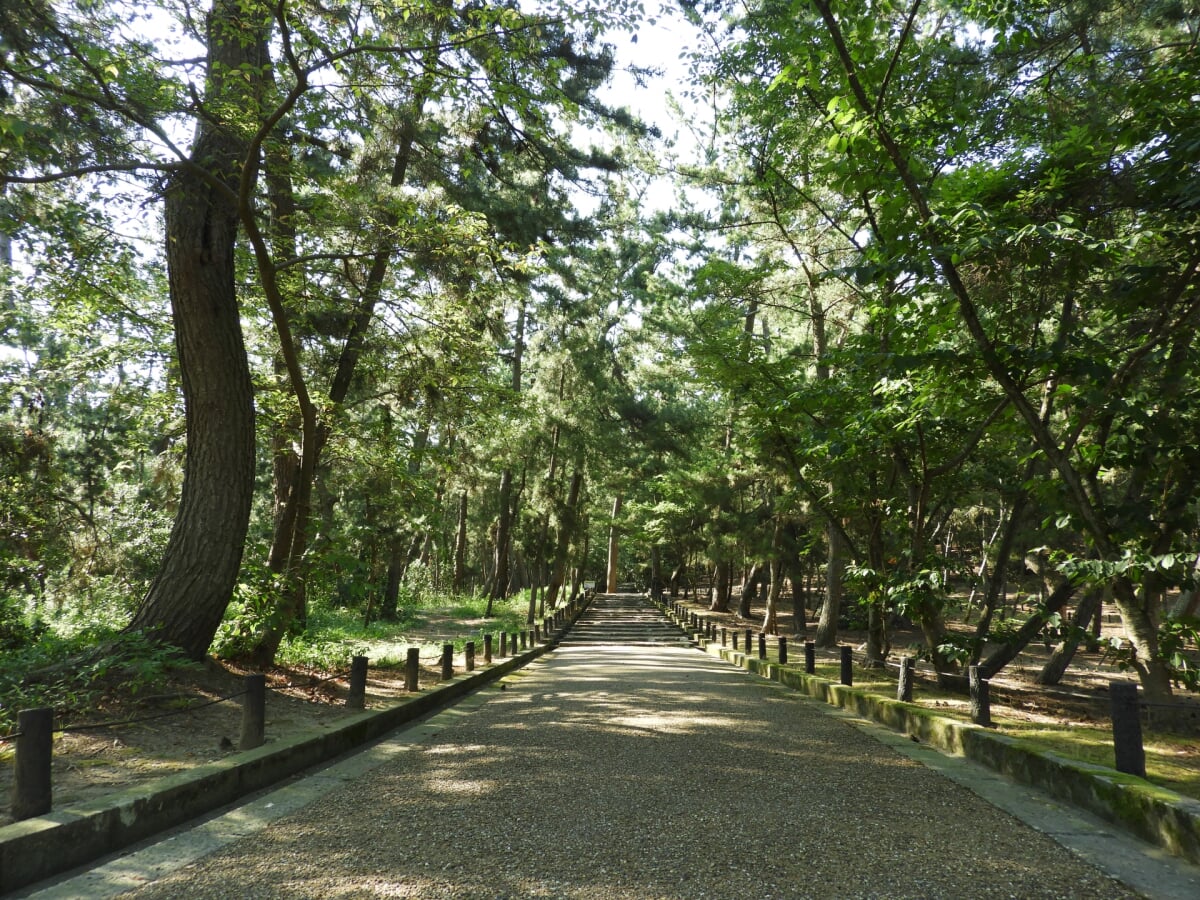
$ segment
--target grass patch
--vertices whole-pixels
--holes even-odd
[[[493,604],[492,617],[485,617],[487,601],[483,596],[452,596],[431,598],[420,605],[410,605],[399,610],[397,618],[391,621],[378,620],[364,627],[360,611],[344,608],[317,607],[310,611],[307,632],[284,640],[275,661],[284,666],[338,670],[348,668],[353,655],[366,655],[375,667],[403,667],[409,647],[419,647],[423,660],[440,655],[443,644],[452,643],[460,654],[468,641],[476,641],[476,654],[482,654],[483,634],[511,633],[527,629],[528,596],[523,593]]]

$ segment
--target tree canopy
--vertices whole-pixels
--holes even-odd
[[[23,622],[95,612],[199,658],[212,651],[269,662],[315,604],[354,607],[367,619],[392,616],[406,590],[530,595],[530,616],[606,575],[609,533],[622,541],[620,580],[672,592],[700,582],[714,608],[766,599],[765,630],[778,629],[780,587],[788,583],[801,611],[820,585],[819,642],[860,624],[871,659],[884,660],[898,616],[919,626],[927,656],[948,679],[969,662],[995,674],[1032,638],[1059,632],[1070,608],[1102,592],[1120,613],[1126,637],[1112,646],[1154,697],[1200,685],[1195,667],[1200,465],[1200,228],[1200,50],[1197,12],[1178,0],[900,0],[695,2],[648,12],[639,2],[264,3],[253,0],[0,4],[0,336],[0,610]],[[658,58],[635,38],[659,16],[686,33],[674,145],[610,94],[618,70],[651,91]],[[1000,614],[1025,569],[1035,596],[1015,626]],[[977,625],[950,629],[946,617],[967,607]]]

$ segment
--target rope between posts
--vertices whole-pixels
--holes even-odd
[[[17,732],[6,735],[0,736],[0,743],[3,743],[15,740],[20,737],[24,736],[23,732]]]
[[[213,705],[237,698],[246,694],[246,689],[241,691],[176,710],[123,720],[114,720],[76,725],[65,726],[53,732],[60,734],[97,730],[140,723],[184,714]]]

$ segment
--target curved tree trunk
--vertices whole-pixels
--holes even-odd
[[[186,414],[187,451],[181,501],[159,571],[128,628],[177,646],[193,659],[203,659],[225,611],[238,576],[250,514],[255,468],[253,389],[242,332],[236,292],[234,248],[238,230],[237,187],[240,177],[254,177],[240,170],[246,142],[224,123],[201,119],[189,165],[173,176],[165,198],[166,250],[172,312]],[[207,91],[210,109],[253,107],[255,101],[245,80],[226,76],[245,67],[260,66],[266,57],[266,25],[254,17],[242,19],[238,2],[215,0],[209,24]]]
[[[1100,590],[1092,590],[1081,599],[1072,618],[1072,627],[1066,638],[1057,645],[1035,680],[1038,684],[1050,686],[1059,684],[1066,670],[1072,661],[1080,642],[1085,636],[1085,630],[1093,618],[1100,614],[1104,593]]]

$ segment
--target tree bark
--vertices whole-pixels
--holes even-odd
[[[557,602],[558,596],[564,581],[571,542],[575,536],[579,520],[578,509],[583,481],[583,468],[582,461],[577,461],[574,469],[562,520],[560,524],[551,577],[546,594],[546,605],[553,610]]]
[[[1102,605],[1103,595],[1102,590],[1091,590],[1079,603],[1073,616],[1071,629],[1066,638],[1057,645],[1036,679],[1036,683],[1049,686],[1058,684],[1072,660],[1092,618],[1098,615]]]
[[[619,540],[619,532],[617,524],[617,519],[620,513],[622,504],[622,499],[619,494],[614,500],[609,535],[607,566],[607,593],[616,593],[618,582]]]
[[[760,562],[754,562],[742,588],[739,599],[738,615],[742,618],[749,619],[752,614],[752,603],[757,594],[759,584],[763,577],[764,565]]]
[[[838,632],[838,623],[843,595],[843,578],[847,562],[847,553],[844,540],[839,529],[831,525],[827,529],[828,551],[826,570],[826,589],[815,638],[816,645],[823,648],[833,647],[837,644]]]
[[[237,197],[241,179],[254,178],[256,172],[241,169],[247,144],[228,122],[202,117],[188,165],[172,177],[165,198],[166,250],[171,306],[186,415],[187,451],[181,501],[158,573],[127,629],[179,647],[190,659],[203,659],[229,602],[239,572],[252,501],[255,464],[253,387],[243,338],[235,284],[235,245],[238,229]],[[244,68],[261,66],[266,57],[267,28],[264,17],[242,16],[241,5],[233,0],[214,0],[209,22],[206,97],[210,109],[256,107],[252,86],[235,74]]]
[[[454,562],[452,580],[452,591],[458,593],[463,591],[466,579],[466,563],[468,536],[468,492],[464,489],[459,496],[456,534],[454,548]]]
[[[715,565],[711,594],[710,611],[727,613],[730,599],[731,565],[729,561],[721,559]]]
[[[509,558],[509,549],[511,528],[512,496],[512,486],[513,474],[511,468],[505,468],[501,475],[499,490],[499,511],[494,552],[494,577],[484,617],[492,617],[494,601],[507,598],[510,575]]]

